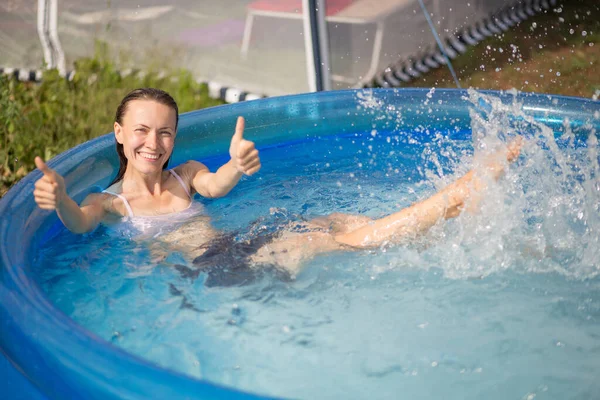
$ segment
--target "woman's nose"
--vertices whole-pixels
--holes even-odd
[[[145,146],[151,149],[156,149],[158,146],[158,135],[156,131],[152,130],[151,130],[146,137]]]

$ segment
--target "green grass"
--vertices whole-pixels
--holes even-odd
[[[499,90],[516,88],[517,90],[587,97],[592,97],[600,86],[600,75],[597,71],[600,60],[600,3],[596,0],[564,0],[554,7],[524,21],[504,33],[495,35],[469,48],[467,52],[453,60],[452,63],[462,87],[472,87],[478,89],[494,89]],[[423,87],[456,87],[448,68],[442,67],[410,83],[410,86]]]
[[[93,59],[83,59],[77,62],[75,67],[76,73],[71,82],[58,75],[56,70],[45,71],[41,84],[23,83],[5,76],[0,76],[0,197],[4,194],[11,186],[34,168],[33,160],[37,154],[47,160],[76,145],[108,132],[112,131],[115,111],[120,101],[130,90],[140,87],[156,87],[167,91],[176,99],[181,113],[188,111],[223,104],[223,102],[209,98],[206,85],[198,84],[189,72],[182,70],[173,70],[164,75],[168,78],[151,71],[142,77],[133,75],[125,77],[120,77],[113,64],[100,55]]]

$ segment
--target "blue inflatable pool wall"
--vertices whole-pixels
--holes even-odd
[[[40,177],[39,171],[34,171],[17,184],[0,201],[0,394],[3,399],[50,399],[75,398],[98,399],[167,399],[252,398],[256,396],[194,379],[163,369],[120,350],[79,326],[50,303],[36,282],[31,267],[36,248],[54,235],[58,225],[56,214],[37,209],[32,194],[34,182]],[[245,136],[255,141],[258,147],[279,142],[310,137],[315,138],[352,132],[368,132],[374,129],[388,130],[398,128],[397,111],[401,112],[401,129],[406,132],[434,126],[438,131],[470,129],[469,103],[466,91],[454,90],[393,90],[374,90],[326,92],[265,99],[195,111],[182,115],[172,165],[188,160],[225,153],[238,115],[247,117]],[[83,144],[56,157],[48,163],[65,177],[69,195],[80,202],[88,193],[105,187],[116,173],[118,162],[114,148],[114,137],[110,134]],[[556,96],[525,94],[513,95],[496,92],[485,92],[508,104],[521,103],[523,112],[550,127],[559,135],[568,125],[575,133],[600,132],[600,103],[589,100]]]

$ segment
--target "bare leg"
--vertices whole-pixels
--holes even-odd
[[[209,243],[220,234],[214,229],[210,223],[210,219],[205,215],[195,217],[180,227],[176,230],[160,236],[155,239],[170,252],[175,251],[179,251],[185,254],[190,260],[202,254],[206,249],[205,245]]]
[[[341,244],[362,248],[378,246],[386,242],[400,240],[416,236],[425,232],[440,220],[456,217],[462,212],[467,202],[477,203],[483,191],[486,187],[486,175],[495,180],[501,176],[506,166],[506,161],[511,162],[518,157],[522,144],[522,138],[518,138],[509,144],[506,150],[491,156],[483,170],[479,171],[472,170],[431,197],[391,215],[374,221],[350,232],[337,234],[334,239]]]
[[[349,214],[337,213],[333,213],[326,216],[316,218],[307,222],[312,225],[327,229],[331,234],[341,234],[350,232],[359,228],[371,222],[371,218],[366,216]]]

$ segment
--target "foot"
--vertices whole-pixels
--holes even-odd
[[[503,158],[510,163],[514,162],[519,157],[523,142],[523,138],[519,136],[513,140],[503,149],[486,157],[486,162],[484,168],[486,172],[496,180],[498,180],[502,175],[507,165]]]
[[[523,138],[522,136],[518,136],[518,137],[511,141],[507,146],[507,151],[506,158],[509,163],[514,161],[519,157],[520,153],[523,143]]]

